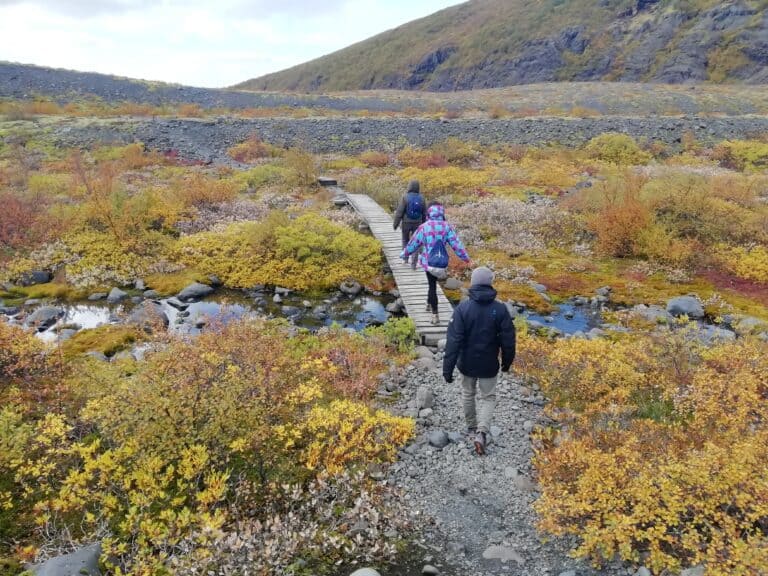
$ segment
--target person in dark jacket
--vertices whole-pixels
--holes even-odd
[[[408,185],[406,194],[402,198],[396,210],[392,227],[396,230],[402,223],[402,247],[405,248],[418,227],[426,221],[427,217],[427,210],[424,198],[420,192],[420,183],[416,180],[411,180]],[[409,214],[409,202],[412,207],[420,206],[421,209],[418,214],[413,213]],[[418,254],[413,254],[411,261],[411,267],[415,270],[418,257]]]
[[[492,287],[494,273],[486,267],[479,267],[472,272],[469,298],[458,305],[449,324],[443,364],[443,374],[447,383],[453,382],[454,367],[458,367],[462,380],[464,413],[470,434],[474,434],[474,445],[478,454],[484,454],[496,399],[495,392],[499,369],[503,372],[508,372],[514,359],[516,338],[515,329],[509,312],[504,304],[496,300],[497,291]],[[476,409],[475,397],[477,392],[479,396]]]

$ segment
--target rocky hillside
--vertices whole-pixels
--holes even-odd
[[[384,88],[441,91],[496,87],[541,82],[603,80],[675,83],[696,82],[725,82],[768,83],[768,2],[762,0],[572,0],[472,0],[386,32],[342,50],[298,66],[242,83],[237,87],[256,90],[295,90],[318,91]]]

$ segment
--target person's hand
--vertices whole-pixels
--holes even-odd
[[[451,383],[455,380],[454,379],[452,374],[444,374],[444,379],[446,382],[447,383]]]

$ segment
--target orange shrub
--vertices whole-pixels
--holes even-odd
[[[404,166],[422,169],[437,168],[448,166],[448,162],[445,157],[435,152],[428,150],[420,150],[408,147],[401,151],[398,155],[398,161]]]
[[[263,142],[256,134],[252,134],[247,140],[228,149],[228,155],[238,162],[247,163],[251,163],[263,158],[272,157],[276,155],[276,151],[274,147]]]
[[[188,103],[190,104],[183,104],[178,107],[178,115],[182,117],[193,118],[198,118],[203,116],[204,112],[202,108],[197,104]]]
[[[361,154],[359,160],[370,167],[375,167],[382,168],[388,166],[390,161],[389,155],[381,152],[369,150]]]

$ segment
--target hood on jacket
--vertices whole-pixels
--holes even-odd
[[[444,206],[440,204],[432,205],[428,210],[428,216],[430,220],[445,220],[445,211]]]
[[[468,292],[470,299],[481,304],[487,304],[493,302],[497,296],[497,292],[491,285],[477,285],[471,287]]]
[[[413,192],[415,193],[419,193],[420,191],[420,185],[418,180],[412,180],[408,182],[407,192],[409,193]]]

